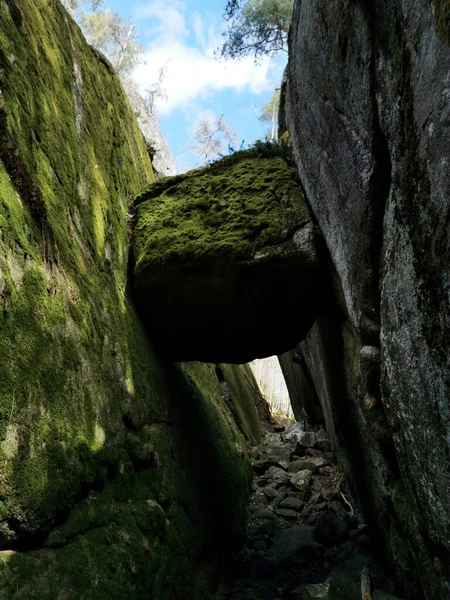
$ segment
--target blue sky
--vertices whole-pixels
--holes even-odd
[[[135,78],[142,91],[158,79],[158,72],[162,65],[167,64],[164,85],[168,100],[158,102],[157,107],[161,127],[175,161],[179,173],[195,166],[198,160],[189,147],[192,142],[192,134],[199,120],[210,119],[223,114],[225,122],[238,132],[237,146],[244,140],[246,145],[264,136],[264,130],[257,118],[261,107],[269,100],[274,89],[279,87],[286,58],[283,52],[275,58],[265,57],[258,66],[251,57],[238,61],[217,61],[213,52],[221,43],[224,24],[222,17],[225,0],[139,0],[131,3],[119,0],[106,0],[105,3],[138,26],[141,33],[140,41],[145,49],[145,63],[136,69]]]

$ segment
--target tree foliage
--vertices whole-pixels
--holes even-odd
[[[193,142],[190,147],[199,158],[204,158],[205,165],[223,156],[224,152],[224,147],[225,141],[228,145],[228,149],[233,151],[233,145],[237,136],[237,132],[225,123],[222,115],[218,117],[215,117],[213,121],[206,119],[200,120],[193,135]]]
[[[267,124],[270,128],[270,140],[274,142],[277,138],[278,115],[280,103],[280,89],[275,89],[269,102],[262,106],[261,111],[259,118],[260,121]]]
[[[88,42],[106,55],[119,75],[129,75],[138,64],[142,62],[143,46],[138,42],[139,32],[135,24],[126,21],[117,13],[108,7],[104,9],[92,12],[80,11],[80,24]]]
[[[144,94],[143,99],[148,109],[151,114],[155,114],[156,106],[155,107],[157,99],[166,100],[168,98],[166,90],[164,86],[164,80],[166,76],[167,72],[167,66],[170,61],[166,61],[163,66],[159,69],[158,74],[158,79],[146,88]]]
[[[287,35],[292,16],[293,0],[246,0],[242,3],[238,0],[228,0],[224,15],[228,25],[227,31],[224,33],[225,41],[220,50],[221,56],[225,58],[240,58],[253,54],[256,60],[267,54],[273,54],[281,50],[287,51]]]
[[[74,17],[80,6],[80,0],[61,0],[61,2],[68,12]],[[92,11],[96,11],[103,4],[103,0],[91,0],[86,2],[86,3]]]

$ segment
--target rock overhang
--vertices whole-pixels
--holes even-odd
[[[137,200],[134,246],[136,296],[141,315],[150,333],[167,356],[174,360],[243,363],[253,359],[281,353],[295,346],[306,334],[321,311],[324,301],[324,278],[319,265],[319,238],[301,188],[291,167],[283,156],[265,155],[252,150],[237,153],[208,167],[151,184]]]

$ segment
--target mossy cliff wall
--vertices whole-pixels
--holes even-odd
[[[319,320],[297,351],[320,400],[331,439],[379,545],[380,553],[395,567],[403,599],[448,599],[449,514],[448,495],[449,471],[449,305],[448,292],[450,245],[449,241],[450,177],[449,72],[449,1],[433,2],[426,0],[316,0],[295,1],[290,41],[287,92],[287,118],[300,177],[313,213],[322,231],[332,262],[332,279],[338,282],[333,310]]]
[[[251,474],[242,435],[238,431],[213,366],[198,364],[177,365],[160,361],[145,336],[127,294],[128,229],[127,210],[133,195],[154,179],[145,144],[119,82],[107,61],[85,43],[83,36],[57,0],[0,1],[0,598],[86,598],[206,598],[218,559],[217,539],[226,551],[242,536],[243,510]],[[258,439],[252,409],[246,428]]]

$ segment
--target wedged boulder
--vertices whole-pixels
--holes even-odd
[[[321,311],[325,294],[318,259],[318,238],[301,188],[288,162],[273,149],[241,151],[212,165],[150,185],[136,201],[137,209],[134,238],[135,286],[140,313],[154,340],[158,339],[161,349],[173,360],[241,363],[286,351],[304,337]]]

